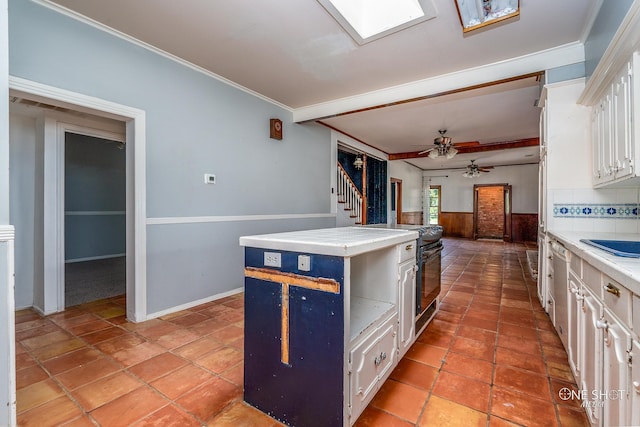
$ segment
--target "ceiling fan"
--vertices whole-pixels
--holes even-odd
[[[440,136],[434,139],[434,146],[418,153],[420,155],[427,153],[429,153],[428,157],[434,159],[440,156],[444,156],[448,159],[453,158],[458,152],[456,147],[472,145],[476,145],[479,143],[476,141],[465,143],[452,143],[452,138],[445,135],[447,131],[446,129],[439,130]]]
[[[466,171],[463,174],[464,177],[469,178],[474,178],[480,175],[481,172],[490,172],[490,169],[493,169],[493,166],[483,167],[479,167],[476,163],[475,165],[475,160],[471,160],[471,163],[466,167]]]

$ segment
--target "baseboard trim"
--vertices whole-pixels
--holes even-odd
[[[213,296],[191,302],[152,313],[148,313],[146,320],[156,318],[200,305],[240,293],[244,292],[244,287],[240,287],[235,289],[214,295]]]

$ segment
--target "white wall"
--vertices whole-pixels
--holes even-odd
[[[496,167],[487,173],[482,173],[480,177],[472,179],[463,177],[464,170],[457,169],[453,170],[436,170],[424,172],[425,187],[429,182],[429,176],[435,176],[430,180],[431,185],[440,185],[442,193],[441,211],[450,212],[473,212],[473,185],[478,184],[508,184],[512,186],[513,213],[537,213],[538,193],[538,165],[534,164]],[[434,177],[446,175],[448,177]]]
[[[388,161],[389,177],[402,180],[402,212],[411,212],[422,211],[422,170],[402,160]]]

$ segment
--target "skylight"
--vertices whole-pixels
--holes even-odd
[[[432,18],[437,14],[432,0],[318,0],[323,6],[350,35],[358,44],[364,44]]]

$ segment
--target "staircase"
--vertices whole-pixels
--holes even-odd
[[[349,217],[355,221],[355,224],[363,224],[363,196],[339,162],[338,162],[337,193],[337,199],[339,204],[343,205],[344,210],[348,211]]]

